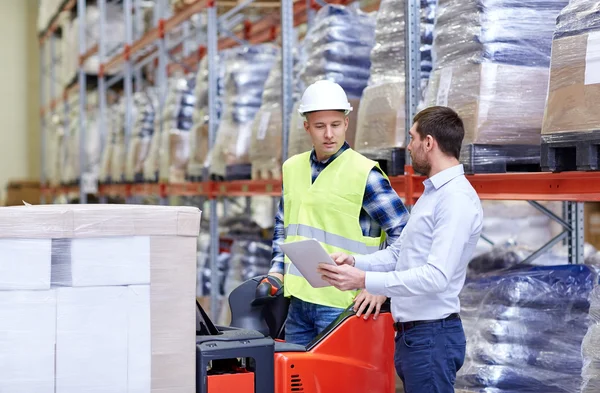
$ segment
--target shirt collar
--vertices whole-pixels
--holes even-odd
[[[345,151],[350,148],[349,144],[345,141],[344,143],[340,149],[333,155],[327,159],[323,161],[318,161],[314,148],[312,150],[310,157],[312,162],[320,164],[328,164],[331,162]]]
[[[429,178],[424,181],[424,186],[432,186],[436,189],[440,188],[450,181],[459,176],[464,175],[464,168],[463,164],[459,164],[444,170]]]

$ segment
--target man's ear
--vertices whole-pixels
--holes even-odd
[[[304,121],[303,126],[304,124],[304,128],[307,133],[309,133],[309,123],[306,121]]]
[[[424,146],[427,151],[431,151],[433,149],[435,141],[433,137],[431,135],[427,135],[425,139],[425,146]]]

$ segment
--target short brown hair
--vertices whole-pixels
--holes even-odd
[[[431,135],[437,142],[442,152],[459,159],[461,147],[464,136],[464,130],[463,121],[455,111],[448,107],[440,106],[433,106],[425,109],[416,114],[413,120],[417,125],[416,131],[423,140],[427,135]]]

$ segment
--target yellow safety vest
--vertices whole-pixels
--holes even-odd
[[[307,239],[317,239],[328,253],[339,252],[350,254],[368,254],[381,249],[386,237],[384,230],[378,238],[364,236],[361,229],[359,219],[362,207],[365,189],[370,171],[375,167],[379,168],[378,164],[351,149],[347,149],[325,168],[312,184],[310,152],[302,153],[288,159],[283,165],[284,211],[284,223],[286,235],[285,242],[291,242]],[[308,302],[332,307],[345,308],[351,305],[358,291],[341,291],[332,286],[321,288],[313,288],[286,256],[285,260],[284,297],[293,296]]]

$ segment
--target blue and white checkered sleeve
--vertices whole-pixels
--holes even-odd
[[[268,273],[275,273],[284,274],[284,255],[279,245],[283,243],[285,239],[284,214],[283,208],[283,192],[275,218],[275,222],[272,246],[272,256],[271,267]]]
[[[368,177],[363,204],[363,208],[370,217],[378,223],[387,235],[387,243],[392,244],[399,237],[407,222],[409,217],[409,212],[402,201],[389,182],[382,174],[379,170],[374,168],[370,173]]]

